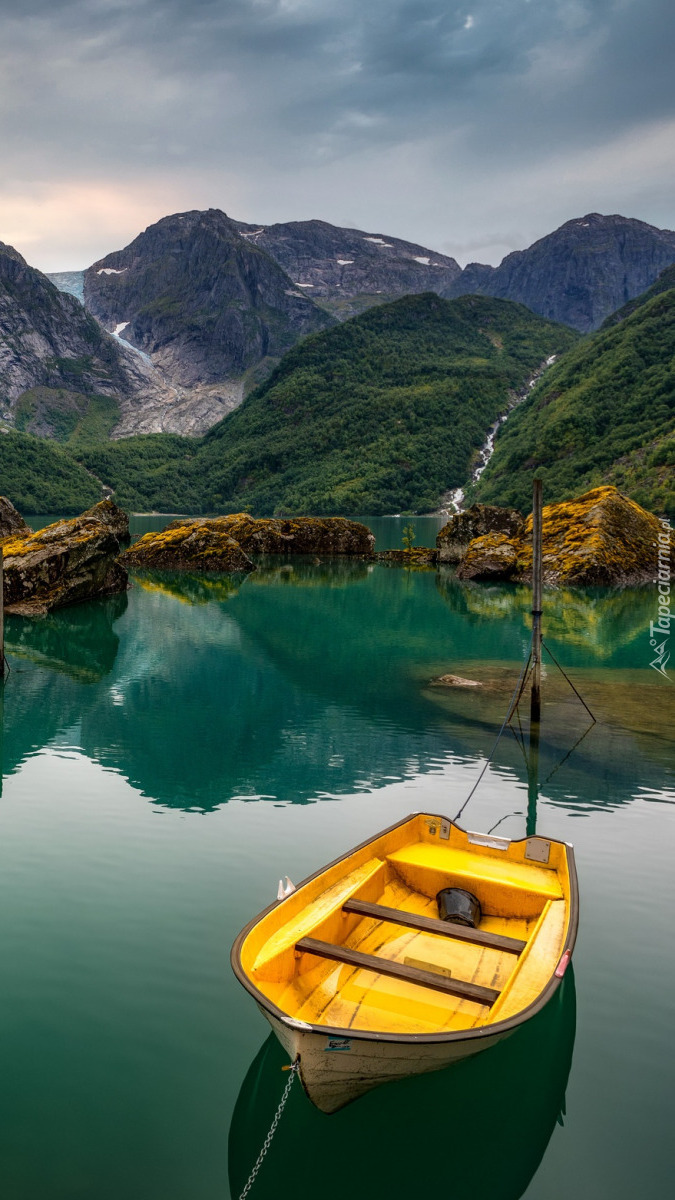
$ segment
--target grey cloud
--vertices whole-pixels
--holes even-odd
[[[349,208],[349,190],[358,189],[365,161],[424,143],[434,167],[419,187],[445,187],[456,206],[461,179],[480,180],[543,163],[552,149],[572,155],[621,135],[625,130],[674,116],[671,53],[675,31],[673,0],[362,0],[3,0],[0,16],[0,145],[8,184],[107,174],[129,181],[178,172],[185,179],[236,175],[254,195],[286,174],[301,173],[305,189],[297,208],[306,204],[308,179],[317,198],[326,193],[321,174],[343,163],[344,208]],[[370,226],[381,225],[376,187]],[[411,226],[400,232],[424,241],[424,229]],[[485,231],[467,229],[467,240],[481,242]]]

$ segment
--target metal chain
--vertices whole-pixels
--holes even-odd
[[[268,1152],[282,1114],[288,1099],[294,1079],[300,1068],[300,1062],[298,1058],[290,1067],[290,1074],[270,1128],[257,1159],[245,1186],[238,1200],[245,1200],[255,1181],[265,1157]]]

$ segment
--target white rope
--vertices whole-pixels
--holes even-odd
[[[245,1200],[253,1185],[261,1167],[265,1157],[269,1150],[270,1146],[289,1096],[295,1076],[299,1072],[300,1066],[299,1058],[290,1066],[290,1074],[270,1128],[254,1166],[243,1190],[240,1195],[239,1200]]]

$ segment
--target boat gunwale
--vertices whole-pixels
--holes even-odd
[[[574,850],[571,843],[547,836],[546,840],[565,847],[569,878],[569,912],[566,938],[550,977],[533,1002],[519,1012],[504,1020],[474,1028],[426,1034],[407,1034],[349,1028],[348,1035],[352,1040],[386,1042],[404,1044],[429,1044],[475,1040],[511,1031],[538,1013],[553,995],[563,981],[564,973],[559,976],[555,974],[566,953],[571,958],[577,937],[579,909],[579,893]],[[248,922],[238,935],[232,946],[230,960],[233,972],[240,983],[254,998],[259,1007],[273,1016],[291,1031],[307,1035],[312,1034],[327,1037],[346,1037],[346,1027],[310,1023],[296,1019],[277,1007],[251,980],[241,965],[241,947],[251,931],[261,920],[285,901],[275,900]],[[296,891],[382,837],[420,816],[434,818],[439,821],[445,821],[465,835],[469,833],[454,821],[440,814],[417,811],[410,814],[355,846],[303,879],[296,887]],[[515,845],[530,840],[527,835],[519,839],[511,839],[510,844]]]

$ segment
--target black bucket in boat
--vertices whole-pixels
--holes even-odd
[[[480,904],[476,896],[469,892],[459,888],[450,887],[440,890],[436,897],[440,919],[447,922],[475,928],[480,924],[482,913]]]

